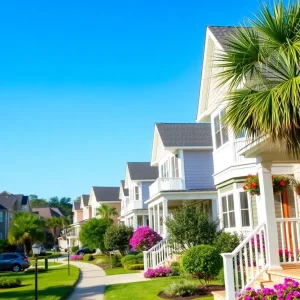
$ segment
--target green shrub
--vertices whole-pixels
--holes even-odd
[[[86,254],[83,256],[83,260],[86,261],[92,261],[94,258],[92,254]]]
[[[72,246],[71,248],[71,252],[74,253],[78,250],[79,250],[79,246]]]
[[[138,260],[136,256],[136,255],[129,254],[129,255],[124,256],[121,260],[121,262],[124,268],[127,264],[138,264]]]
[[[228,253],[234,251],[235,248],[239,245],[241,240],[239,236],[235,233],[235,234],[228,233],[226,232],[222,232],[218,234],[215,239],[213,245],[219,252],[220,253]]]
[[[218,250],[212,246],[206,245],[198,245],[187,250],[183,257],[182,263],[185,270],[191,274],[197,277],[200,281],[203,280],[205,285],[208,285],[210,281],[213,277],[217,275],[222,267],[222,260]]]
[[[179,262],[175,261],[171,263],[170,267],[172,271],[172,275],[175,276],[176,276],[180,275],[181,271],[181,267]]]
[[[112,267],[121,267],[122,265],[121,260],[119,255],[113,255],[112,258],[112,262],[111,260],[112,264]]]
[[[10,288],[17,287],[21,286],[21,280],[17,278],[4,277],[0,277],[0,288]]]
[[[29,273],[35,273],[35,268],[29,268],[25,270],[24,271],[24,272]],[[39,266],[38,271],[38,273],[43,273],[47,271],[47,270],[44,269],[46,268],[40,268]]]
[[[185,297],[195,295],[198,291],[198,284],[193,281],[184,279],[182,280],[170,283],[169,285],[164,288],[163,292],[169,297]]]
[[[125,269],[130,270],[143,270],[144,268],[144,264],[133,264],[131,265],[126,265]]]
[[[217,278],[223,286],[224,285],[225,285],[224,269],[225,268],[222,268],[219,272]]]

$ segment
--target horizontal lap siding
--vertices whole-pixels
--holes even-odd
[[[186,189],[203,189],[207,188],[210,189],[215,187],[213,181],[213,159],[211,151],[184,151],[184,163],[185,179]]]

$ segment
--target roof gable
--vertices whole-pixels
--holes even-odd
[[[79,210],[81,210],[80,203],[81,205],[81,200],[78,200],[73,202],[73,206],[72,211]]]
[[[121,180],[120,185],[119,195],[119,199],[122,199],[123,197],[127,197],[129,196],[129,192],[128,189],[125,188],[125,181],[123,180]]]
[[[83,194],[85,195],[81,195],[80,206],[81,209],[83,209],[83,207],[88,206],[89,202],[89,199],[90,195]]]
[[[128,176],[130,180],[131,181],[156,180],[158,177],[158,168],[150,165],[150,162],[128,162],[127,164]],[[128,182],[126,182],[126,187],[128,186]]]
[[[18,209],[18,199],[20,201],[20,205],[19,206],[21,206],[21,195],[14,195],[5,191],[1,193],[0,194],[0,205],[6,209],[9,210],[14,210]]]
[[[46,219],[48,219],[52,217],[58,217],[62,216],[62,214],[58,208],[48,207],[41,207],[37,208],[32,208],[32,212],[33,212],[37,214],[43,218]]]
[[[119,202],[119,187],[92,187],[92,190],[95,196],[96,201],[99,202]]]

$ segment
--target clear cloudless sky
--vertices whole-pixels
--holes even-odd
[[[13,193],[36,194],[41,197],[62,196],[76,197],[82,194],[88,194],[92,186],[118,186],[125,175],[125,165],[127,161],[150,161],[154,122],[194,122],[197,106],[205,30],[207,25],[238,25],[258,10],[261,4],[259,0],[216,0],[212,1],[192,0],[183,1],[175,0],[113,0],[109,1],[97,0],[60,0],[42,1],[38,0],[20,1],[11,0],[0,3],[0,111],[1,115],[0,146],[0,191],[6,190]]]

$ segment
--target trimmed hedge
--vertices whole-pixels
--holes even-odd
[[[86,261],[92,261],[94,258],[92,254],[86,254],[83,256],[83,260]]]
[[[138,253],[140,254],[134,255],[130,254],[125,256],[121,259],[121,262],[124,268],[125,267],[128,265],[141,264],[143,264],[144,263],[143,258],[143,253]]]
[[[125,269],[130,270],[142,270],[144,269],[144,265],[142,264],[134,264],[130,265],[126,265]]]
[[[17,287],[21,286],[21,280],[17,278],[4,277],[0,277],[0,288],[10,288]]]

